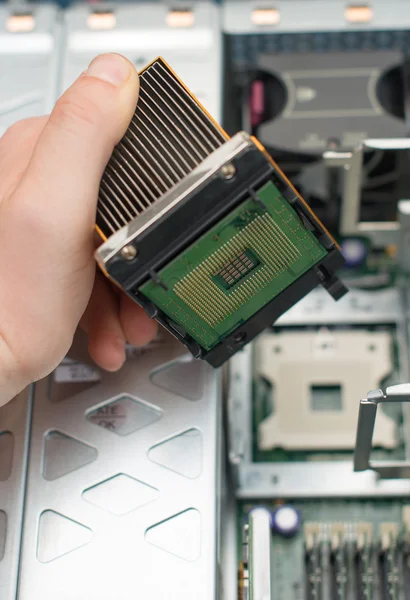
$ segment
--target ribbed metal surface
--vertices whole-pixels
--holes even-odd
[[[188,174],[210,154],[227,140],[224,134],[184,87],[162,59],[158,59],[140,74],[140,89],[138,105],[131,123],[123,139],[115,149],[102,178],[97,211],[97,224],[102,233],[107,237],[128,223],[156,201]]]

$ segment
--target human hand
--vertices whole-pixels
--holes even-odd
[[[50,116],[22,121],[9,129],[0,140],[0,407],[30,383],[49,374],[67,353],[79,322],[88,335],[89,353],[97,364],[106,370],[117,370],[125,361],[125,341],[138,346],[149,342],[156,335],[156,324],[131,300],[112,286],[99,271],[95,276],[94,251],[95,247],[94,228],[99,182],[114,147],[124,134],[133,115],[138,94],[138,76],[132,64],[119,55],[105,55],[94,60],[88,69],[61,98]]]

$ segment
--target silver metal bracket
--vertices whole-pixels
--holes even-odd
[[[400,228],[400,234],[398,246],[398,263],[403,272],[410,273],[410,200],[404,199],[399,201],[398,206],[398,220]]]
[[[389,386],[384,394],[382,390],[377,390],[369,392],[366,398],[361,400],[360,404],[354,458],[354,471],[358,472],[360,471],[373,470],[383,479],[401,479],[410,478],[410,462],[402,461],[396,461],[370,462],[370,456],[372,448],[372,442],[377,412],[378,405],[384,403],[401,402],[399,403],[410,402],[410,383]]]
[[[397,243],[401,224],[401,220],[389,222],[361,222],[360,214],[361,193],[364,155],[370,151],[408,151],[410,147],[410,138],[399,139],[365,139],[362,144],[352,152],[327,151],[323,155],[324,166],[344,168],[343,196],[340,225],[342,234],[346,236],[359,235],[369,237],[375,246],[381,247]]]

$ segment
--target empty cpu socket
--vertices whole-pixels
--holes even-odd
[[[157,59],[140,73],[140,91],[137,109],[124,137],[115,149],[102,178],[97,213],[97,230],[104,241],[97,252],[97,259],[104,272],[132,298],[188,347],[195,357],[205,359],[214,367],[222,364],[319,283],[325,286],[337,300],[346,291],[334,273],[344,262],[335,242],[258,142],[242,131],[230,139],[199,103],[162,59]]]

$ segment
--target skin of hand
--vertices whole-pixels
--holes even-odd
[[[112,286],[96,269],[94,258],[95,242],[94,225],[99,184],[105,167],[115,146],[124,135],[136,107],[139,86],[137,73],[133,65],[122,56],[111,54],[99,56],[58,101],[50,116],[21,121],[9,129],[0,140],[0,406],[12,398],[29,384],[49,374],[67,353],[78,324],[87,332],[90,355],[101,368],[113,371],[119,369],[125,361],[125,342],[138,346],[146,344],[156,336],[156,324],[131,300]]]

